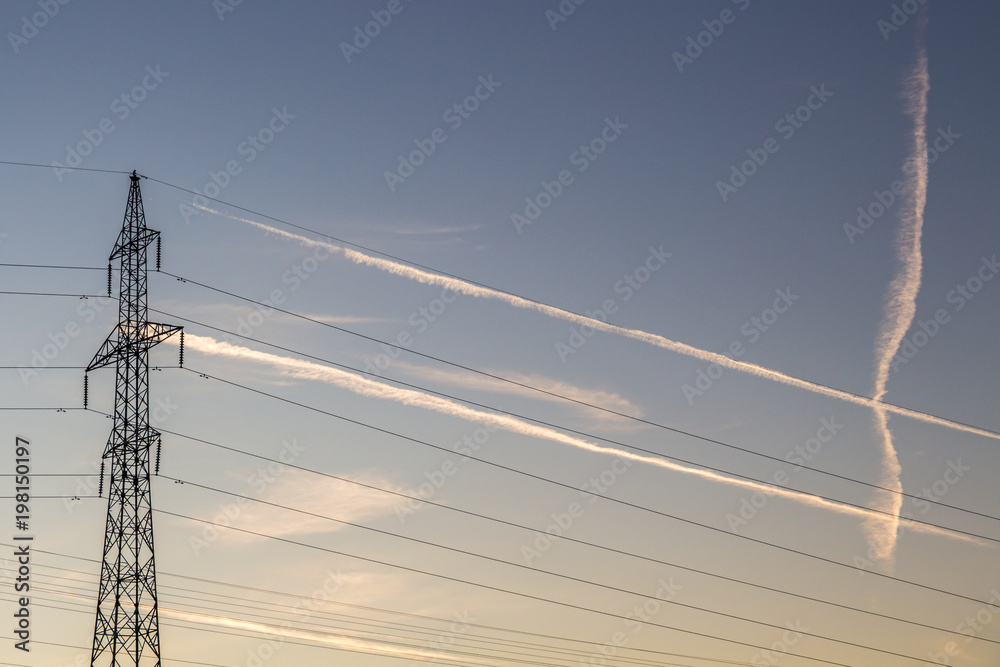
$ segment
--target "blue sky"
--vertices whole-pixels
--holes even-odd
[[[543,644],[517,649],[541,664],[585,664],[620,632],[626,637],[607,664],[824,664],[760,651],[773,647],[841,664],[903,666],[915,660],[798,634],[798,630],[962,667],[998,662],[1000,579],[994,541],[903,528],[890,558],[869,558],[871,531],[862,517],[788,494],[764,496],[734,482],[582,449],[573,437],[622,451],[601,438],[856,505],[879,507],[888,493],[777,461],[809,455],[809,466],[873,484],[887,475],[874,408],[710,362],[739,348],[739,361],[852,394],[871,396],[889,284],[913,256],[900,260],[916,125],[903,91],[922,47],[926,53],[926,205],[920,216],[919,289],[884,400],[949,422],[890,413],[888,424],[901,468],[902,511],[949,529],[996,537],[996,438],[954,424],[995,432],[1000,284],[997,274],[998,11],[990,2],[924,3],[925,30],[912,2],[440,2],[44,3],[16,0],[0,8],[3,139],[0,160],[48,165],[40,168],[1,165],[0,262],[104,267],[121,224],[129,183],[125,174],[62,170],[52,164],[139,172],[148,225],[163,234],[163,270],[379,339],[407,341],[403,347],[772,457],[754,455],[520,388],[287,315],[162,275],[149,278],[151,320],[186,324],[188,369],[151,372],[151,399],[160,428],[408,495],[440,479],[429,500],[543,531],[579,504],[568,537],[863,610],[852,611],[557,539],[534,532],[281,466],[168,433],[164,438],[163,475],[152,482],[154,507],[212,522],[235,500],[197,484],[251,497],[231,520],[239,528],[598,610],[587,612],[229,530],[161,513],[155,519],[165,664],[396,664],[420,655],[453,664],[508,664],[481,635]],[[72,665],[90,641],[106,501],[38,499],[33,507],[38,550],[39,591],[30,656],[0,641],[0,661],[49,667]],[[116,322],[114,301],[2,295],[3,366],[86,365]],[[35,479],[36,493],[88,496],[111,423],[94,412],[2,411],[3,440],[31,439],[37,471],[71,476]],[[399,395],[307,364],[304,354],[378,374],[585,433],[529,431]],[[82,370],[0,371],[4,407],[80,407]],[[333,613],[368,617],[383,631],[400,621],[420,626],[402,659],[370,633],[360,654],[320,646],[315,634],[354,626]],[[0,267],[3,290],[103,294],[103,272]],[[200,372],[444,447],[471,438],[479,458],[565,484],[539,481],[202,377]],[[263,505],[257,499],[359,523],[384,531],[639,593],[622,593]],[[330,251],[331,236],[467,281],[456,296],[442,280]],[[107,370],[90,376],[91,408],[112,409],[113,375]],[[579,492],[603,473],[608,496],[714,528],[700,527]],[[640,336],[607,329],[583,334],[572,314],[597,313]],[[469,287],[470,281],[563,310],[543,313]],[[279,605],[306,600],[325,586],[334,602],[294,617]],[[731,532],[870,570],[866,574],[725,534]],[[498,628],[598,642],[569,644],[469,626],[455,617]],[[269,656],[264,648],[283,618],[300,628]],[[155,349],[151,364],[174,365],[174,343]],[[202,324],[251,335],[286,351],[207,329]],[[961,598],[878,577],[873,571],[941,589]],[[662,601],[671,601],[759,621],[753,624]],[[246,348],[223,355],[207,336]],[[634,609],[645,603],[656,610],[637,626]],[[692,346],[687,354],[651,337]],[[873,222],[859,233],[859,207]],[[7,578],[0,599],[14,608]]]

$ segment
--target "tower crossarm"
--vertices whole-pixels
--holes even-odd
[[[120,323],[112,332],[104,342],[86,369],[87,372],[114,364],[123,355],[129,355],[139,351],[146,351],[172,335],[182,330],[182,327],[149,322],[138,325],[131,323]]]
[[[147,247],[158,237],[160,233],[154,229],[144,228],[133,234],[129,234],[127,230],[122,230],[108,261],[112,261],[127,254],[143,250]]]

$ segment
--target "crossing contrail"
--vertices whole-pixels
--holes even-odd
[[[196,208],[237,221],[242,222],[290,240],[338,254],[357,264],[375,268],[425,284],[438,286],[469,296],[498,300],[515,307],[536,311],[552,317],[607,333],[619,335],[677,353],[782,384],[868,408],[881,408],[888,412],[923,422],[1000,441],[1000,434],[901,407],[882,404],[879,400],[853,394],[791,376],[753,364],[732,359],[721,354],[708,351],[639,330],[614,325],[558,308],[451,277],[416,268],[402,263],[372,256],[327,242],[313,239],[252,220],[193,203]]]
[[[916,301],[922,279],[922,262],[921,241],[928,177],[928,155],[926,137],[927,96],[929,88],[928,62],[925,49],[920,46],[916,64],[906,81],[905,94],[906,111],[913,119],[913,133],[910,156],[907,162],[907,182],[900,206],[899,223],[895,241],[896,271],[887,289],[883,320],[878,331],[875,344],[876,366],[874,376],[873,398],[880,401],[885,394],[892,361],[915,317]],[[902,497],[897,493],[882,492],[872,501],[876,507],[894,516],[872,517],[866,521],[866,528],[876,555],[891,567],[895,551]],[[875,422],[880,441],[882,472],[879,485],[901,492],[901,467],[888,425],[888,417],[884,405],[878,404],[874,409]],[[922,30],[922,21],[917,29]]]
[[[186,334],[186,343],[190,349],[206,354],[254,361],[269,366],[290,377],[322,382],[342,388],[362,396],[387,400],[502,429],[506,431],[559,443],[589,452],[616,457],[698,477],[708,480],[800,502],[810,506],[853,516],[864,520],[878,515],[870,510],[824,499],[815,495],[733,477],[707,470],[686,466],[661,458],[643,455],[616,448],[608,447],[549,428],[536,425],[516,417],[474,409],[451,400],[419,391],[397,387],[350,372],[306,360],[272,354],[234,345],[208,337]],[[980,540],[948,530],[920,523],[912,523],[912,528],[917,531],[980,544]]]

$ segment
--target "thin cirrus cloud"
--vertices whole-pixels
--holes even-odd
[[[357,374],[305,360],[281,356],[233,345],[208,337],[188,334],[186,339],[191,350],[208,355],[251,361],[270,367],[284,377],[321,382],[342,388],[362,396],[387,400],[502,429],[509,432],[567,445],[583,451],[629,460],[731,486],[750,490],[802,503],[808,506],[863,519],[878,515],[869,510],[825,499],[806,493],[732,477],[707,470],[681,465],[663,458],[643,455],[611,447],[607,447],[549,428],[539,426],[514,417],[477,410],[444,398],[371,380]],[[920,523],[910,523],[914,531],[980,544],[979,540],[949,530]]]
[[[338,254],[357,264],[371,267],[424,284],[438,286],[469,296],[498,300],[512,306],[538,312],[552,317],[607,333],[619,335],[677,353],[781,384],[872,409],[881,408],[886,412],[908,417],[918,421],[1000,441],[1000,434],[898,406],[888,405],[872,398],[853,394],[798,378],[754,364],[735,360],[721,354],[708,351],[639,330],[621,327],[541,303],[451,277],[416,268],[402,263],[372,256],[347,248],[282,230],[266,224],[193,203],[196,208],[259,228],[269,233],[313,247],[319,247]]]
[[[438,227],[396,227],[376,226],[366,225],[364,228],[366,232],[377,232],[389,234],[397,234],[407,236],[431,236],[445,234],[458,234],[478,231],[486,227],[482,224],[471,224],[467,225],[442,226]]]
[[[393,514],[399,502],[398,497],[351,483],[325,478],[300,470],[286,469],[258,493],[248,489],[244,495],[266,501],[270,500],[300,511],[294,512],[262,503],[251,502],[240,506],[240,515],[231,521],[239,527],[279,537],[330,532],[344,528],[343,524],[322,517],[327,516],[346,522],[359,522]],[[217,540],[236,543],[248,542],[259,538],[251,534],[238,531],[220,531]],[[388,481],[365,473],[355,473],[354,478],[375,487],[393,489],[395,485]]]
[[[513,384],[492,379],[488,377],[443,369],[419,366],[395,360],[393,367],[418,376],[423,379],[439,382],[472,390],[482,390],[491,392],[518,395],[543,400],[565,403],[563,399]],[[503,377],[514,381],[577,400],[598,405],[634,416],[642,417],[643,413],[642,408],[617,393],[580,387],[545,376],[535,375],[526,375],[504,370]]]
[[[208,315],[233,322],[238,326],[242,323],[249,323],[252,328],[256,328],[265,322],[269,321],[273,313],[262,308],[222,302],[204,303],[188,303],[169,299],[159,301],[159,308],[167,310],[172,310],[178,307],[187,311],[194,317]],[[361,316],[334,316],[326,314],[314,314],[304,313],[306,317],[335,325],[370,324],[393,322],[393,318]]]

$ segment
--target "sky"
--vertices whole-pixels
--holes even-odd
[[[997,170],[1000,58],[995,3],[525,0],[478,2],[413,0],[177,3],[13,0],[0,6],[0,136],[0,332],[0,437],[5,445],[0,603],[8,620],[16,612],[15,437],[31,442],[31,652],[17,650],[10,621],[0,629],[0,664],[63,667],[89,664],[107,500],[94,497],[114,403],[114,373],[103,369],[88,374],[89,411],[83,408],[84,369],[117,322],[117,293],[106,299],[106,266],[122,223],[132,169],[138,172],[147,225],[162,234],[161,272],[150,254],[149,320],[185,326],[184,369],[175,336],[150,352],[150,419],[163,434],[161,472],[151,480],[163,665],[543,665],[1000,665],[1000,500],[997,496],[1000,297]]]

